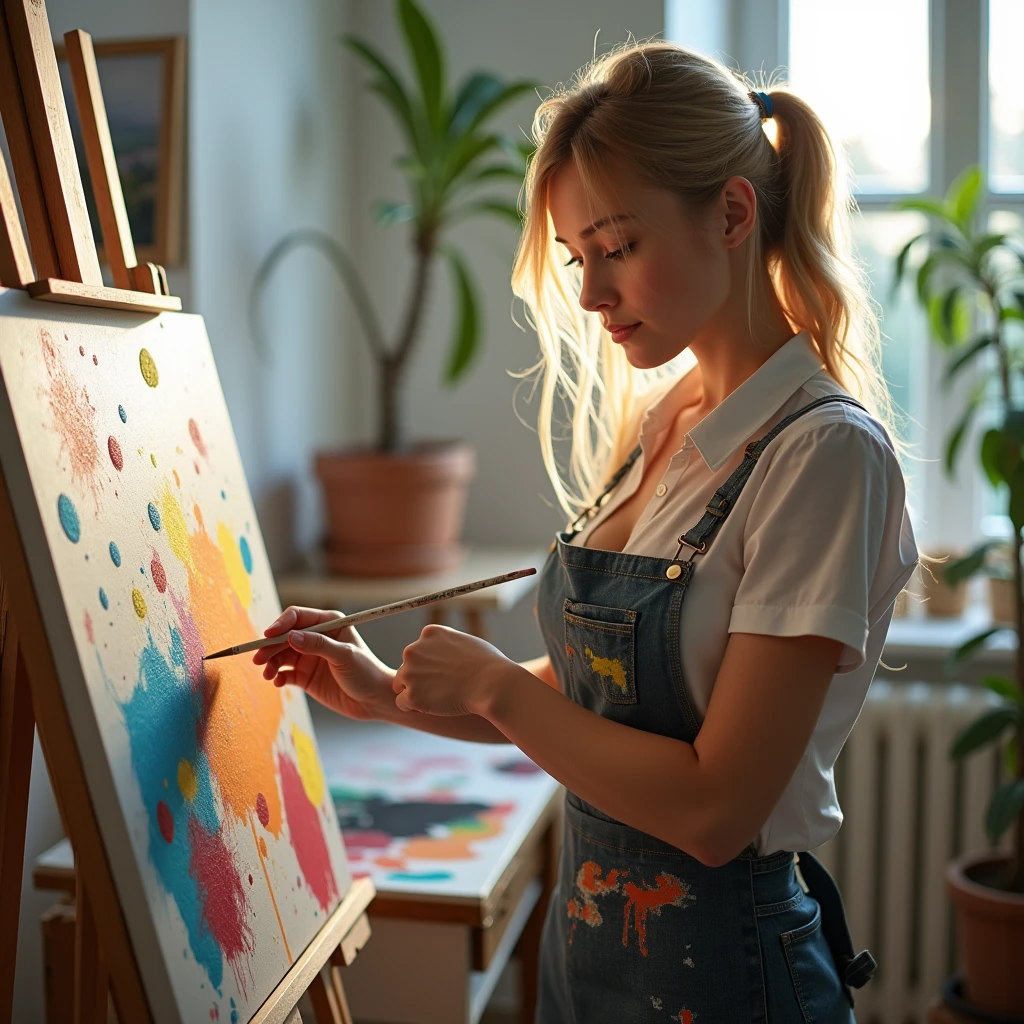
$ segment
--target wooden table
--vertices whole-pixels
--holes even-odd
[[[314,710],[314,722],[325,773],[340,818],[354,877],[371,876],[378,891],[369,913],[374,938],[345,971],[345,989],[356,1021],[395,1024],[477,1024],[509,959],[516,954],[520,967],[521,1021],[530,1022],[536,999],[539,946],[545,910],[556,879],[561,830],[562,787],[510,745],[465,743],[380,723],[353,722]],[[74,858],[66,839],[35,859],[33,879],[37,888],[74,893]],[[57,906],[44,921],[45,946],[58,959],[65,912]],[[48,1005],[60,1004],[60,991],[48,992]]]
[[[307,571],[278,575],[277,582],[281,605],[304,605],[348,612],[380,605],[529,567],[541,568],[548,553],[540,548],[495,548],[470,546],[465,560],[455,568],[428,575],[394,578],[360,578],[331,575],[325,570],[321,556],[313,554]],[[468,632],[487,640],[484,612],[509,610],[535,589],[537,576],[516,580],[434,605],[428,610],[432,621],[443,623],[452,610],[463,612]]]

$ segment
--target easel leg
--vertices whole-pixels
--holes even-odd
[[[82,871],[76,871],[75,1024],[106,1024],[108,999],[108,971],[101,952],[94,914],[88,894],[82,883]]]
[[[0,1020],[10,1020],[13,1010],[13,999],[29,788],[33,747],[34,721],[29,684],[13,624],[13,617],[9,615],[3,580],[0,576],[0,808],[4,808],[0,820]]]

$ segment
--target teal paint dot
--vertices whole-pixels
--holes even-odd
[[[239,542],[242,560],[247,573],[251,574],[253,570],[253,561],[251,551],[246,538],[242,537]]]
[[[226,493],[224,489],[222,489],[220,493],[221,493],[221,495],[222,499],[226,500]]]
[[[109,547],[110,558],[116,567],[121,567],[121,556],[118,547],[115,542],[111,541]]]
[[[76,543],[80,540],[81,531],[80,520],[72,500],[66,494],[61,494],[58,499],[58,514],[65,533],[72,543]]]
[[[148,513],[151,524],[154,530],[159,530],[161,521],[159,512],[154,503],[150,502],[148,505]]]
[[[144,567],[140,567],[140,574],[145,575],[145,569]]]
[[[122,423],[126,423],[127,419],[127,415],[125,410],[123,406],[119,404],[118,407],[118,413]]]
[[[99,590],[99,599],[102,606],[104,610],[108,610],[109,606],[109,601],[105,590],[101,587]]]

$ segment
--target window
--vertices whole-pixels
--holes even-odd
[[[957,174],[971,164],[981,164],[987,179],[983,216],[993,228],[1024,225],[1024,93],[1018,84],[1019,40],[1024,37],[1024,1],[1008,0],[861,0],[856,6],[833,0],[732,0],[729,27],[714,38],[689,38],[683,13],[693,0],[666,0],[671,37],[709,53],[744,71],[778,72],[814,106],[845,153],[854,176],[859,212],[854,230],[858,253],[870,272],[874,298],[882,308],[883,366],[895,403],[904,414],[900,431],[913,448],[908,474],[917,533],[922,548],[968,545],[980,535],[1001,503],[976,467],[976,441],[966,440],[955,481],[947,480],[944,469],[945,439],[957,418],[972,382],[963,379],[951,394],[941,386],[946,355],[931,341],[910,285],[890,295],[892,262],[902,243],[924,227],[922,218],[893,210],[894,202],[906,196],[942,196]]]

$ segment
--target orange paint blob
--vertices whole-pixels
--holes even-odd
[[[504,827],[503,814],[480,813],[478,820],[479,824],[453,825],[448,835],[435,837],[423,836],[411,838],[402,849],[403,857],[433,860],[456,860],[473,859],[476,855],[472,848],[473,843],[499,835]]]
[[[658,915],[664,906],[683,906],[695,899],[689,892],[689,886],[674,875],[661,873],[655,877],[656,886],[652,888],[638,886],[632,882],[628,882],[622,887],[627,900],[624,910],[623,937],[622,942],[623,946],[628,946],[628,936],[630,924],[630,911],[633,910],[634,925],[637,933],[640,951],[644,957],[649,956],[646,942],[647,932],[646,928],[648,913],[652,910]]]

